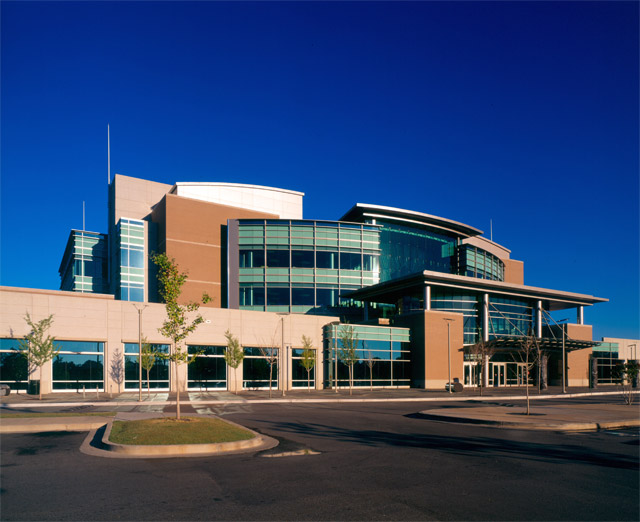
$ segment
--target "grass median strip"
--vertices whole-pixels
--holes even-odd
[[[131,445],[165,445],[188,444],[203,444],[229,442],[252,439],[255,435],[251,432],[217,418],[203,417],[185,417],[179,421],[172,418],[160,418],[131,421],[114,421],[109,439],[112,443]]]

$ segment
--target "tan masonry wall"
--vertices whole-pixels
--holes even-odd
[[[164,304],[154,303],[134,303],[114,300],[112,296],[105,295],[5,287],[0,287],[0,338],[20,338],[28,332],[24,317],[27,311],[37,321],[53,313],[54,319],[50,334],[59,340],[105,342],[105,391],[115,393],[124,391],[124,383],[119,384],[110,376],[110,368],[122,355],[124,342],[138,342],[138,313],[135,306],[145,306],[142,317],[142,334],[152,343],[170,344],[158,331],[166,317]],[[306,335],[312,339],[313,345],[318,351],[318,358],[315,387],[321,389],[323,372],[322,329],[325,324],[338,320],[338,317],[312,316],[293,314],[281,316],[275,313],[209,308],[203,308],[199,310],[205,320],[187,340],[189,344],[213,345],[224,346],[225,342],[224,334],[227,329],[237,336],[242,346],[258,346],[274,339],[278,348],[282,341],[282,327],[284,323],[284,343],[286,347],[300,348],[302,335]],[[50,362],[43,367],[42,388],[43,393],[51,393],[52,366]],[[180,365],[180,381],[182,390],[186,387],[187,367]],[[286,377],[287,389],[291,388],[291,373]],[[234,387],[233,373],[229,377],[230,390]],[[237,371],[238,378],[242,377],[242,364]],[[174,374],[172,369],[170,377],[174,388]],[[32,377],[40,379],[38,371]],[[291,360],[285,366],[290,370]],[[291,351],[287,348],[288,358]]]
[[[505,269],[504,282],[508,283],[517,284],[524,284],[524,263],[521,261],[510,259],[503,260],[505,265]]]
[[[449,355],[448,344],[447,319],[451,319],[450,328],[451,381],[457,378],[463,383],[463,369],[464,355],[462,350],[463,344],[463,315],[449,312],[431,311],[422,311],[397,317],[394,321],[394,326],[411,327],[412,386],[429,389],[443,390],[448,381]]]
[[[567,386],[589,386],[589,362],[592,349],[581,349],[583,350],[572,351],[567,354]],[[592,340],[592,325],[567,324],[567,337],[576,340]]]
[[[213,300],[206,306],[220,308],[225,300],[222,291],[226,275],[224,271],[226,261],[223,257],[226,251],[224,231],[228,219],[275,219],[277,216],[239,208],[199,201],[170,194],[167,194],[152,214],[152,220],[159,224],[159,246],[171,257],[175,259],[181,270],[187,272],[188,278],[183,290],[182,302],[199,301],[205,291]]]

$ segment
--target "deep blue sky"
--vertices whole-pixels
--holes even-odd
[[[611,302],[586,309],[586,321],[594,326],[594,336],[639,337],[638,2],[423,2],[393,3],[51,2],[1,2],[1,146],[1,285],[58,289],[58,268],[70,228],[82,227],[82,200],[86,201],[86,229],[106,232],[107,167],[105,126],[111,125],[111,172],[169,183],[177,181],[221,181],[262,184],[304,191],[306,218],[337,219],[356,202],[395,206],[438,215],[488,230],[492,218],[494,240],[512,249],[512,257],[525,261],[525,284],[607,297]]]

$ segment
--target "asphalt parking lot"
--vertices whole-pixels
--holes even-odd
[[[78,450],[87,433],[57,433],[2,435],[2,520],[468,520],[639,520],[640,512],[638,501],[639,438],[637,429],[574,433],[538,432],[456,424],[426,420],[415,413],[436,403],[379,403],[285,404],[237,403],[219,407],[217,414],[280,440],[280,447],[267,452],[204,458],[119,460],[84,455]],[[295,456],[277,456],[305,452],[310,454]]]

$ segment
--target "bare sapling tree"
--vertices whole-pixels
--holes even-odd
[[[277,326],[270,340],[262,339],[259,343],[258,349],[260,353],[269,366],[269,398],[273,397],[272,396],[273,371],[278,361],[278,355],[279,351],[276,345]]]
[[[373,356],[371,350],[366,349],[366,357],[365,362],[368,368],[369,368],[370,386],[370,391],[374,390],[373,389],[373,368],[376,361],[376,360]]]
[[[632,406],[634,397],[634,390],[633,392],[634,385],[637,381],[640,370],[640,366],[637,360],[629,360],[622,363],[617,367],[616,372],[620,380],[624,403]]]
[[[142,368],[146,371],[147,381],[147,385],[148,397],[150,397],[150,372],[155,364],[157,357],[159,356],[152,344],[149,343],[145,337],[142,337],[142,343],[141,364]]]
[[[482,340],[474,344],[467,346],[465,349],[470,358],[475,361],[476,369],[476,373],[478,380],[478,387],[481,396],[483,395],[484,383],[484,378],[487,363],[496,351],[494,346],[483,340]]]
[[[239,341],[228,329],[225,333],[225,337],[227,342],[224,357],[225,361],[229,367],[234,370],[234,392],[237,396],[237,369],[243,360],[244,358],[244,353],[243,349],[240,345]]]
[[[516,353],[515,357],[517,357],[521,363],[524,363],[525,376],[524,374],[526,396],[526,415],[530,415],[529,377],[531,370],[539,363],[541,352],[539,341],[530,330],[528,334],[520,339],[520,344],[519,349]]]
[[[179,303],[182,290],[187,278],[187,274],[181,271],[173,258],[169,258],[166,254],[152,254],[151,259],[157,268],[157,275],[159,286],[159,294],[165,304],[167,318],[158,330],[163,336],[171,340],[173,344],[173,351],[167,354],[161,353],[156,354],[162,358],[174,363],[175,373],[175,381],[177,393],[177,402],[176,419],[180,421],[180,376],[179,367],[183,365],[190,365],[200,353],[189,354],[188,350],[183,346],[185,340],[205,319],[199,314],[192,316],[200,308],[200,303],[192,302],[184,305]],[[202,302],[206,303],[210,300],[209,296],[205,293],[202,298]]]
[[[24,338],[19,340],[19,348],[22,354],[27,359],[28,372],[29,376],[36,368],[39,368],[40,377],[39,396],[39,400],[42,400],[42,367],[58,355],[60,348],[55,342],[55,338],[47,334],[53,322],[53,314],[39,321],[33,321],[28,312],[26,312],[25,321],[31,330]]]
[[[358,336],[354,331],[353,326],[347,325],[343,325],[339,332],[339,336],[341,344],[338,350],[338,358],[349,368],[349,394],[352,395],[354,366],[359,360],[357,349],[358,345]],[[337,382],[337,375],[336,377],[336,384]]]
[[[310,338],[303,334],[302,339],[303,350],[301,357],[301,364],[307,373],[308,389],[309,394],[311,390],[310,383],[310,373],[316,365],[316,351],[313,347],[313,344]]]

